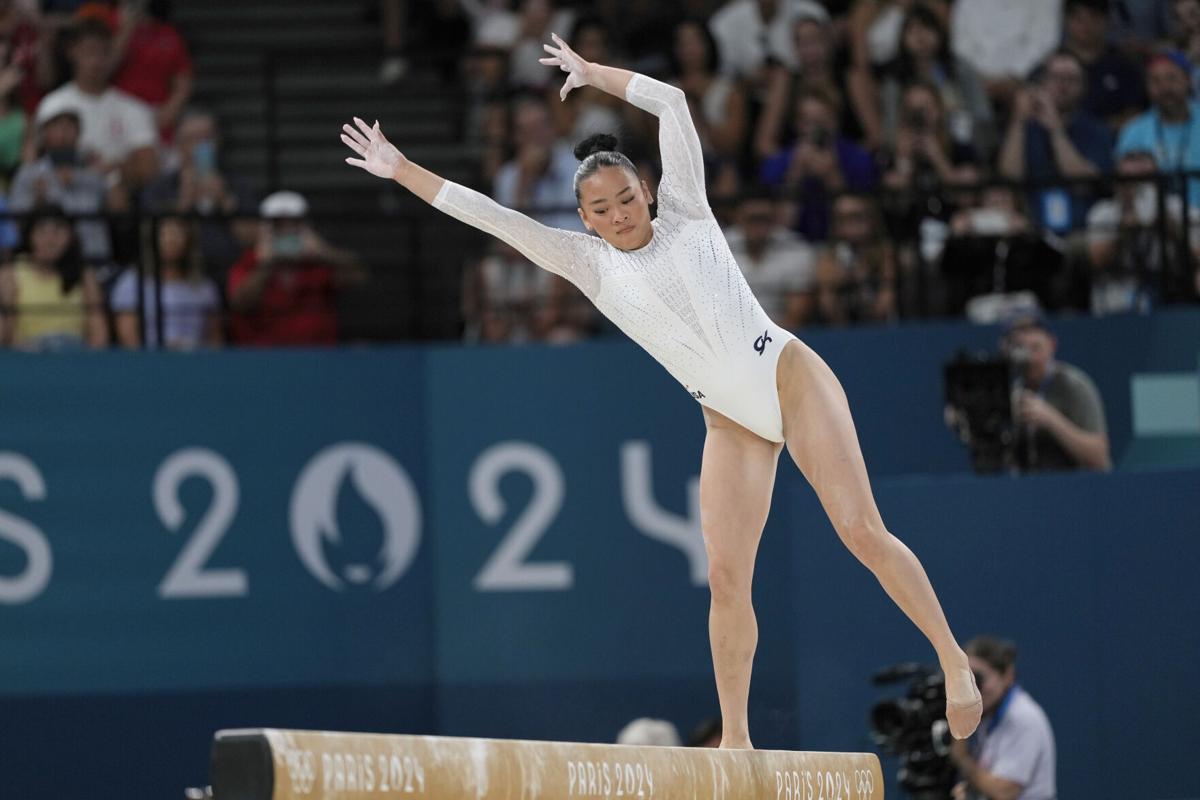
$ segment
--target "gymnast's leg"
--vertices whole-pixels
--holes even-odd
[[[781,355],[777,371],[785,438],[790,455],[816,492],[837,533],[848,548],[878,579],[887,593],[932,643],[947,678],[947,716],[953,735],[965,739],[977,726],[982,708],[966,656],[954,638],[928,577],[915,555],[885,527],[875,503],[845,393],[830,367],[801,341],[790,342]]]
[[[769,510],[780,445],[763,439],[718,413],[704,407],[707,430],[702,463],[700,489],[701,521],[708,559],[711,600],[709,625],[713,662],[722,717],[722,748],[752,748],[748,730],[748,693],[757,639],[757,626],[752,604],[751,587],[756,553]]]

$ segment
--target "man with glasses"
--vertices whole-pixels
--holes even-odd
[[[1112,167],[1112,138],[1106,125],[1081,107],[1086,87],[1086,72],[1078,57],[1066,50],[1059,50],[1048,58],[1040,71],[1036,84],[1018,93],[1000,154],[999,167],[1002,175],[1011,180],[1051,181],[1092,178],[1109,173]],[[1030,196],[1031,215],[1044,226],[1061,233],[1081,228],[1095,193],[1087,186],[1051,187],[1034,190]]]

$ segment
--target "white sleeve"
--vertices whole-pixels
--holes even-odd
[[[132,97],[125,97],[121,116],[126,126],[127,134],[127,152],[131,152],[142,148],[155,146],[159,139],[153,111],[150,106]]]
[[[636,73],[627,85],[626,98],[628,102],[657,116],[659,120],[659,143],[662,177],[659,187],[659,212],[675,212],[692,219],[702,219],[711,215],[706,196],[704,170],[701,144],[693,122],[684,92],[679,88]]]
[[[1030,6],[1031,18],[1020,47],[1012,56],[1018,77],[1024,78],[1028,76],[1041,64],[1060,42],[1061,38],[1063,9],[1061,0],[1037,0]]]
[[[439,210],[511,245],[539,267],[562,276],[579,288],[587,297],[594,298],[599,291],[600,279],[595,257],[600,241],[589,235],[546,226],[521,213],[505,207],[483,194],[446,180],[431,204]]]

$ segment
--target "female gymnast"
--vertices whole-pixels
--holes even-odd
[[[723,725],[722,748],[751,748],[747,711],[752,662],[759,636],[750,593],[755,557],[770,505],[777,462],[783,445],[816,492],[839,537],[933,645],[946,678],[947,718],[953,736],[966,739],[981,718],[981,699],[966,656],[952,634],[927,575],[915,555],[885,527],[873,497],[846,396],[832,371],[814,351],[768,318],[752,294],[707,203],[700,145],[683,91],[643,75],[584,61],[556,35],[541,62],[567,73],[560,97],[581,86],[594,86],[659,117],[661,170],[657,219],[650,217],[651,192],[610,136],[586,140],[574,183],[581,219],[594,236],[547,227],[480,194],[442,178],[405,158],[384,136],[377,121],[372,127],[356,117],[340,139],[359,157],[345,160],[377,176],[394,180],[436,208],[510,244],[536,264],[574,283],[603,313],[666,368],[700,404],[707,429],[701,468],[701,523],[709,561],[710,639]]]

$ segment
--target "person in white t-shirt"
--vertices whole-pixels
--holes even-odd
[[[79,24],[72,33],[68,53],[73,69],[73,80],[45,96],[37,108],[36,118],[39,123],[49,120],[67,108],[77,111],[82,122],[80,146],[92,165],[108,175],[110,181],[123,181],[132,186],[141,186],[156,174],[158,166],[156,147],[158,136],[153,113],[150,106],[109,85],[113,34],[105,24],[90,19]]]
[[[780,208],[773,198],[765,194],[752,194],[745,197],[738,206],[736,224],[724,232],[731,251],[747,282],[770,318],[786,328],[796,328],[808,322],[814,306],[815,286],[815,254],[810,246],[781,222]]]
[[[950,754],[964,779],[953,791],[954,800],[1056,800],[1056,752],[1053,731],[1044,710],[1016,681],[1015,665],[1017,650],[1014,643],[991,636],[979,636],[968,642],[965,648],[983,698],[983,719],[975,734],[968,741],[952,741]]]

